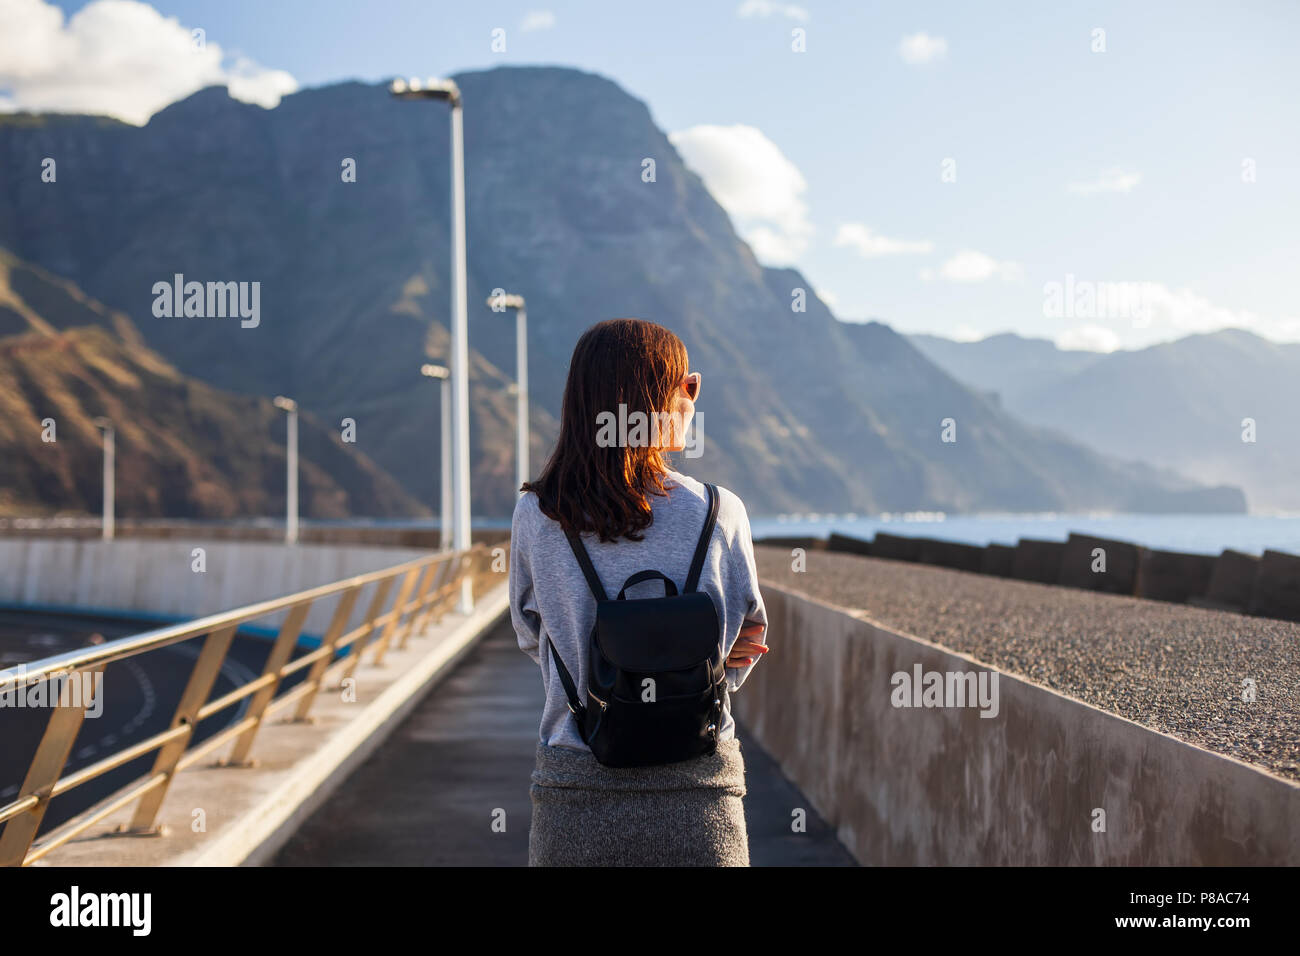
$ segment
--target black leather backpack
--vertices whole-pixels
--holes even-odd
[[[714,753],[727,689],[718,613],[710,594],[696,590],[717,518],[718,490],[708,483],[708,515],[697,545],[684,588],[679,594],[675,583],[658,570],[645,570],[629,576],[615,599],[610,601],[578,535],[566,529],[568,541],[597,602],[596,622],[589,639],[587,703],[580,701],[572,676],[547,638],[581,736],[601,764],[613,767],[632,767],[671,763]],[[664,581],[665,597],[627,600],[624,592],[638,583],[657,579]]]

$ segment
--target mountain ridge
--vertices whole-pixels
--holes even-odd
[[[1107,454],[1151,462],[1160,461],[1195,480],[1243,487],[1253,510],[1300,510],[1295,449],[1300,446],[1300,430],[1287,411],[1300,401],[1300,344],[1274,342],[1245,329],[1226,327],[1140,348],[1097,354],[1073,368],[1034,345],[1043,361],[1028,373],[1021,363],[1024,339],[959,343],[927,337],[916,343],[956,377],[999,393],[1006,408],[1027,421],[1068,431]],[[1243,442],[1247,418],[1256,422],[1256,442]]]
[[[0,250],[0,322],[17,316],[28,328],[0,327],[0,514],[97,512],[101,493],[102,441],[93,420],[108,416],[117,432],[116,485],[117,513],[123,516],[228,518],[284,514],[285,416],[265,398],[228,394],[182,375],[148,347],[126,315],[104,307],[73,286]],[[302,514],[316,518],[345,518],[362,502],[382,516],[428,513],[375,465],[345,446],[339,435],[308,413],[300,421],[300,486]]]
[[[681,336],[707,381],[698,414],[705,431],[705,455],[677,466],[736,490],[756,512],[1122,508],[1134,495],[1184,501],[1187,480],[1119,462],[1019,424],[898,338],[857,334],[833,316],[797,270],[764,268],[640,101],[607,78],[555,67],[506,67],[456,74],[465,101],[474,511],[507,515],[513,502],[513,403],[503,393],[513,368],[513,326],[482,304],[495,288],[523,293],[529,304],[534,473],[555,436],[569,353],[581,330],[602,318],[631,314],[664,323]],[[88,126],[0,127],[0,155],[24,165],[40,152],[62,155],[57,191],[21,179],[0,190],[0,242],[130,315],[148,315],[148,289],[177,272],[199,280],[261,281],[263,320],[256,330],[214,320],[140,320],[143,339],[182,372],[227,390],[257,395],[288,394],[326,420],[358,419],[366,453],[428,506],[436,502],[438,408],[418,365],[446,355],[448,264],[447,128],[445,107],[393,100],[382,87],[351,81],[288,95],[275,110],[225,103],[211,88],[170,106],[142,126],[101,136]],[[1208,507],[1233,509],[1232,492],[1206,488]],[[958,442],[939,440],[944,417],[958,420]],[[885,348],[912,371],[903,377],[874,351]],[[355,162],[356,183],[341,182],[340,163]],[[792,291],[806,290],[806,311],[792,311]],[[83,235],[87,210],[93,211],[97,235]],[[646,158],[655,159],[654,182],[641,178]],[[147,185],[133,171],[151,171]]]

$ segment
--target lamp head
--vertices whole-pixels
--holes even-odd
[[[444,366],[432,364],[424,364],[421,368],[421,374],[428,377],[439,379],[448,379],[450,376],[450,370]]]
[[[433,78],[423,79],[413,77],[409,79],[395,78],[390,84],[390,93],[396,97],[406,99],[425,99],[446,100],[454,107],[460,106],[460,91],[454,80]]]
[[[486,301],[488,306],[495,311],[503,311],[509,309],[523,310],[525,307],[525,300],[522,295],[514,294],[491,295]]]

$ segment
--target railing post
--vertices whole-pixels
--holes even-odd
[[[422,601],[417,620],[414,621],[413,627],[417,633],[421,632],[427,627],[447,576],[451,563],[450,558],[443,557],[436,560],[431,566],[434,572],[427,592]]]
[[[477,599],[477,593],[472,590],[477,578],[477,572],[483,553],[484,545],[476,545],[466,552],[465,559],[461,572],[463,578],[467,579],[471,592]]]
[[[391,613],[383,631],[376,645],[376,649],[372,661],[373,666],[380,666],[387,650],[393,633],[401,617],[406,604],[421,572],[418,567],[407,572],[399,591]]]
[[[9,820],[0,836],[0,866],[21,866],[36,835],[50,802],[51,793],[60,776],[83,721],[86,708],[94,701],[83,701],[80,706],[64,706],[59,701],[54,704],[52,713],[19,792],[19,799],[34,795],[39,798],[37,804],[26,812]],[[103,664],[62,676],[76,680],[81,673],[102,674]]]
[[[404,649],[411,634],[415,632],[417,620],[423,620],[425,603],[437,576],[438,565],[432,562],[423,569],[423,573],[416,591],[415,605],[398,633],[396,645],[399,650]]]
[[[293,607],[288,613],[266,662],[262,676],[275,675],[275,679],[255,693],[250,704],[248,716],[256,722],[237,738],[229,758],[221,764],[227,766],[250,766],[248,755],[257,732],[261,726],[265,711],[279,686],[279,673],[290,656],[312,603],[309,599]]]
[[[462,576],[467,579],[470,591],[476,602],[479,595],[474,586],[477,580],[477,569],[481,555],[480,546],[476,545],[467,552],[464,564],[462,568]]]
[[[333,660],[333,651],[344,630],[351,615],[360,590],[360,585],[349,589],[342,594],[328,629],[322,640],[322,646],[330,651],[312,664],[305,680],[315,686],[300,699],[293,720],[302,721],[307,719],[309,711],[320,689],[320,684],[326,671]]]
[[[395,578],[391,576],[379,581],[367,611],[365,629],[349,647],[348,663],[340,680],[345,681],[353,677],[362,655],[374,631],[375,622],[392,587]]]
[[[439,599],[436,605],[436,622],[440,623],[448,610],[459,598],[464,566],[467,552],[453,554],[449,559],[450,565],[446,579],[440,591]]]
[[[476,601],[485,588],[480,585],[490,572],[492,557],[492,551],[487,545],[481,545],[481,550],[471,572],[473,576],[473,586],[477,587],[475,594]]]
[[[172,781],[176,766],[192,739],[198,711],[208,699],[237,629],[237,625],[231,625],[208,634],[185,687],[170,727],[188,726],[187,734],[163,745],[156,756],[151,776],[161,773],[167,774],[164,783],[141,797],[129,826],[123,832],[140,834],[161,833],[154,825],[159,811]]]

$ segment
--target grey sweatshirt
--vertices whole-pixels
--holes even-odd
[[[588,640],[595,621],[596,602],[559,524],[541,513],[535,493],[525,493],[516,504],[512,524],[510,576],[510,612],[520,648],[540,665],[546,700],[540,726],[540,742],[553,746],[589,750],[577,731],[558,672],[545,644],[548,635],[575,681],[579,695],[585,700]],[[607,594],[613,598],[629,576],[646,568],[662,571],[682,589],[707,512],[707,491],[701,482],[671,470],[666,481],[668,497],[649,496],[654,519],[641,541],[600,542],[594,534],[583,534],[582,540]],[[719,487],[719,511],[698,587],[712,596],[720,621],[723,656],[730,653],[744,620],[768,624],[758,584],[749,521],[743,502],[729,490]],[[663,596],[663,581],[647,581],[628,589],[627,600]],[[754,664],[741,668],[727,668],[729,689],[738,690]],[[727,706],[719,730],[719,740],[733,739],[735,724]]]

